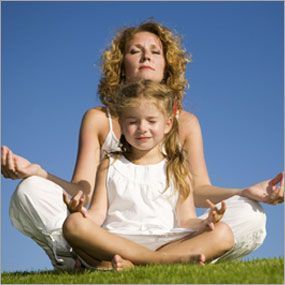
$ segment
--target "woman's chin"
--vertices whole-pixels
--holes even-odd
[[[127,79],[127,82],[135,82],[141,80],[150,80],[156,82],[161,82],[162,80],[162,79],[155,76],[152,76],[154,75],[149,73],[143,72],[145,73],[141,73],[136,76],[132,77]]]

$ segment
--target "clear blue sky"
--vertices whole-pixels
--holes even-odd
[[[184,102],[185,109],[193,112],[199,117],[203,131],[205,152],[209,172],[213,184],[226,187],[243,187],[273,176],[283,169],[283,101],[284,59],[283,2],[261,2],[32,2],[2,2],[2,144],[8,145],[15,152],[43,166],[49,171],[67,180],[71,178],[76,156],[79,127],[83,113],[88,109],[100,104],[97,97],[97,87],[100,74],[100,55],[117,30],[123,26],[137,24],[146,19],[152,17],[182,34],[185,48],[192,54],[193,62],[188,66],[187,77],[191,85]],[[8,215],[8,209],[10,198],[16,186],[16,181],[2,179],[1,199],[2,229],[2,271],[52,269],[49,261],[42,250],[31,240],[20,234],[11,226]],[[262,247],[247,258],[255,258],[284,256],[284,223],[283,206],[264,206],[268,219],[267,227],[268,235]]]

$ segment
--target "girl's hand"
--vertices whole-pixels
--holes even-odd
[[[219,210],[208,198],[206,201],[210,208],[210,210],[208,214],[208,216],[204,221],[205,226],[211,229],[212,230],[214,230],[215,224],[219,222],[222,218],[225,212],[226,208],[226,204],[223,200],[221,203],[221,207]]]
[[[26,178],[33,175],[40,176],[44,178],[48,177],[47,176],[47,172],[43,169],[42,169],[40,165],[31,163],[26,159],[20,156],[15,154],[6,146],[2,146],[1,149],[1,171],[2,175],[6,178],[17,179],[21,179]]]
[[[275,205],[279,203],[283,203],[284,201],[284,177],[285,173],[283,172],[284,173],[280,173],[272,179],[270,180],[266,180],[251,186],[243,190],[242,189],[241,196],[242,196],[258,201],[263,202],[269,204]]]
[[[69,198],[67,193],[65,192],[63,192],[63,199],[70,213],[79,212],[81,212],[83,216],[83,217],[87,218],[87,209],[83,206],[84,204],[85,198],[85,194],[81,191],[80,191],[70,199]]]

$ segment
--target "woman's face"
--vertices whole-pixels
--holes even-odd
[[[165,61],[163,48],[162,44],[160,40],[155,34],[148,32],[137,32],[133,37],[128,43],[125,50],[124,61],[124,69],[127,82],[131,82],[143,79],[151,80],[156,82],[160,82],[163,80],[165,68]]]

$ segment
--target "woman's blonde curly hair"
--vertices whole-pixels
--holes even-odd
[[[160,40],[162,42],[165,59],[166,60],[165,75],[162,83],[164,83],[174,91],[177,97],[177,108],[182,110],[182,101],[188,82],[185,77],[186,65],[190,61],[190,57],[181,45],[181,40],[179,36],[175,34],[169,29],[159,23],[152,20],[147,21],[140,24],[140,25],[123,29],[116,34],[109,47],[105,51],[102,56],[102,71],[103,75],[98,86],[98,92],[102,103],[110,108],[115,113],[114,102],[114,97],[120,85],[124,80],[124,71],[123,62],[126,45],[137,32],[149,32],[155,34]]]

